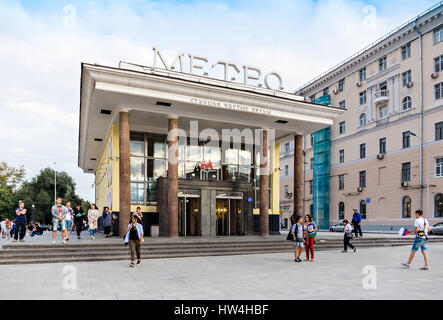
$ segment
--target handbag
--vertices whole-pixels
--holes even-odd
[[[286,238],[286,240],[291,241],[295,240],[294,239],[292,232],[289,232]]]

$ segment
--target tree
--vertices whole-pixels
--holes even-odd
[[[6,162],[2,161],[0,164],[0,219],[2,220],[8,218],[14,217],[14,211],[15,199],[14,195],[16,191],[19,187],[23,180],[25,172],[23,166],[17,168],[8,166]]]

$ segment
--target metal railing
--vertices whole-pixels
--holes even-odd
[[[389,90],[379,90],[377,91],[376,91],[374,95],[375,97],[375,99],[384,97],[387,98],[389,97]]]
[[[385,117],[387,118],[383,118],[376,121],[376,126],[381,126],[385,125],[389,123],[389,117]]]

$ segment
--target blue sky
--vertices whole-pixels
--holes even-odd
[[[433,5],[437,1],[352,1],[348,0],[288,1],[148,1],[141,0],[127,1],[16,1],[0,0],[0,69],[3,75],[0,79],[0,157],[12,165],[24,165],[30,178],[42,168],[57,163],[57,169],[69,172],[76,180],[79,194],[90,200],[94,200],[93,177],[82,172],[77,166],[78,120],[79,103],[80,63],[85,62],[116,66],[120,60],[152,66],[152,46],[158,47],[167,57],[174,57],[180,51],[206,56],[211,60],[229,60],[241,65],[247,64],[279,72],[283,77],[286,90],[291,91]]]

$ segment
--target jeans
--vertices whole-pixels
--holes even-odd
[[[355,237],[358,237],[358,233],[361,237],[362,236],[362,232],[361,225],[358,224],[360,223],[355,223],[353,224],[354,228]]]
[[[16,226],[14,235],[14,239],[17,240],[20,233],[20,239],[21,241],[24,237],[26,232],[26,223],[24,222],[16,222]]]
[[[422,238],[416,237],[413,244],[412,249],[412,251],[416,252],[420,248],[422,252],[427,250],[427,242],[428,242],[426,238]]]
[[[311,257],[312,261],[314,258],[314,245],[315,237],[310,237],[306,238],[306,258],[308,261],[310,257],[310,253],[311,253]]]
[[[68,230],[69,231],[70,231],[72,224],[72,220],[66,220],[66,227]]]
[[[96,229],[89,229],[90,236],[93,237],[95,236]]]
[[[35,235],[42,235],[42,232],[34,231],[33,230],[30,234],[31,238],[32,237]]]
[[[347,250],[348,245],[351,249],[354,249],[354,245],[350,242],[351,238],[351,236],[346,234],[344,236],[344,251],[348,251]]]

